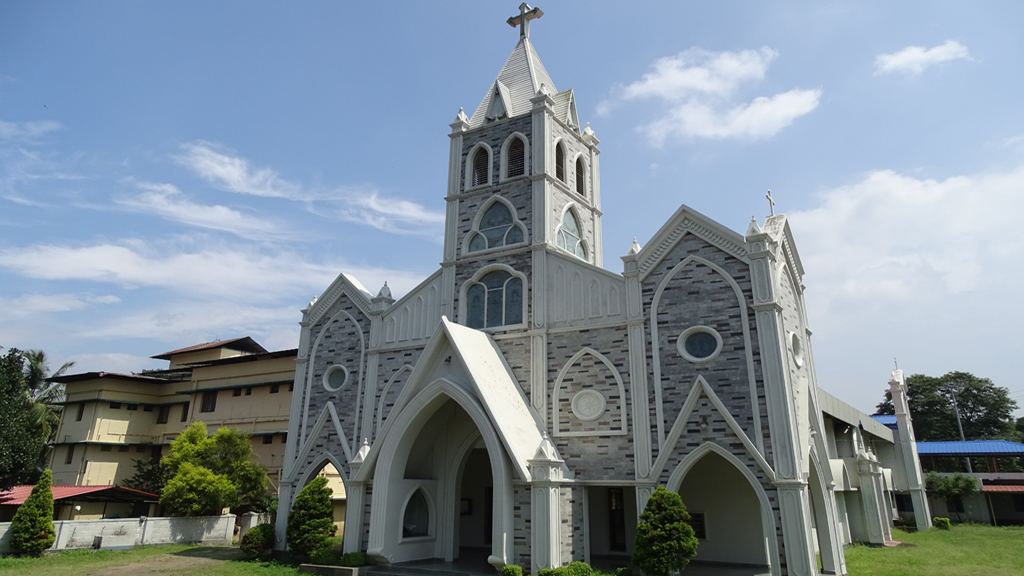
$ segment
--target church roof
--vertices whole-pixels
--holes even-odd
[[[476,128],[483,125],[488,115],[488,110],[493,110],[492,101],[499,99],[495,104],[502,106],[508,117],[515,117],[529,113],[532,107],[530,99],[534,97],[543,84],[548,94],[555,95],[557,91],[529,38],[521,38],[470,119],[470,128]]]

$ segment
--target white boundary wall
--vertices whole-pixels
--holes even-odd
[[[51,550],[102,548],[129,548],[133,546],[184,543],[197,543],[217,545],[231,545],[235,523],[235,514],[226,514],[221,516],[193,517],[168,517],[54,521],[56,540]],[[10,522],[0,523],[0,554],[10,553]]]

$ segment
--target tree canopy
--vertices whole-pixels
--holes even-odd
[[[49,427],[44,427],[28,391],[25,379],[25,368],[26,360],[23,352],[12,347],[0,359],[0,490],[5,490],[19,484],[34,484],[46,462]]]
[[[632,559],[634,565],[645,574],[656,576],[667,576],[683,569],[697,552],[698,542],[693,529],[688,523],[690,516],[678,493],[668,491],[662,486],[658,486],[651,495],[638,523]]]
[[[243,505],[251,505],[260,510],[266,506],[268,477],[265,468],[254,460],[248,434],[230,428],[221,428],[210,437],[203,422],[195,422],[172,442],[170,451],[155,469],[164,476],[165,484],[161,489],[161,501],[173,515],[217,515],[223,507],[233,508]],[[138,473],[125,484],[137,485],[135,480],[153,483],[153,478],[140,478]]]
[[[996,385],[987,378],[981,378],[965,372],[951,372],[940,377],[932,377],[918,374],[907,377],[908,401],[916,439],[922,441],[959,440],[960,436],[953,401],[954,395],[959,411],[965,439],[970,440],[1001,438],[1014,439],[1017,433],[1012,415],[1018,404],[1010,398],[1008,389]],[[877,407],[877,414],[895,414],[890,392],[886,391],[885,398]]]

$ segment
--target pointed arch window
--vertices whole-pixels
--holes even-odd
[[[565,158],[565,150],[563,145],[560,143],[556,146],[555,155],[555,166],[557,179],[563,182],[566,181]]]
[[[523,283],[521,278],[515,276],[504,270],[496,270],[485,275],[477,282],[471,285],[466,292],[467,327],[476,328],[487,328],[499,326],[520,324],[523,320]]]
[[[484,212],[477,229],[473,234],[468,246],[468,252],[474,252],[491,248],[521,243],[524,239],[524,232],[521,224],[515,222],[510,209],[502,202],[496,201]]]
[[[586,253],[581,238],[580,228],[577,220],[572,210],[567,210],[563,218],[562,225],[559,230],[557,236],[557,245],[581,259],[586,259]]]
[[[403,537],[420,537],[429,535],[429,526],[430,516],[429,507],[426,498],[423,494],[421,489],[417,489],[410,498],[407,504],[403,517]]]
[[[585,172],[582,158],[577,158],[575,165],[575,189],[578,194],[585,196]]]
[[[488,183],[489,167],[490,162],[488,151],[482,147],[477,149],[473,157],[472,166],[472,186],[480,186]]]
[[[525,175],[525,145],[521,138],[515,137],[509,145],[507,153],[507,177],[513,177]]]

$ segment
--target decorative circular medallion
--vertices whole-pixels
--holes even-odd
[[[598,419],[604,414],[606,406],[606,400],[602,393],[595,390],[584,390],[577,393],[573,398],[571,402],[571,407],[575,416],[581,420],[588,421],[592,421]]]
[[[344,366],[338,365],[333,365],[328,368],[323,377],[323,385],[326,390],[330,392],[337,392],[346,384],[349,376],[349,372]]]
[[[712,360],[721,352],[723,344],[722,338],[717,331],[710,327],[701,325],[697,325],[684,330],[680,335],[677,341],[677,351],[687,360],[693,362],[707,362]]]
[[[802,367],[804,362],[804,354],[800,337],[795,333],[791,333],[791,344],[794,361],[798,367]]]

